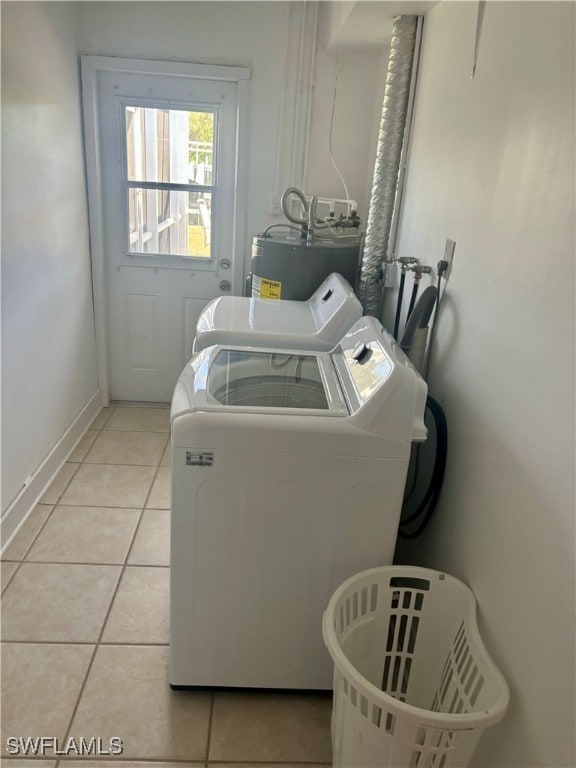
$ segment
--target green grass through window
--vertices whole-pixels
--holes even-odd
[[[194,226],[188,225],[188,255],[191,256],[210,257],[210,248],[206,243],[205,232],[203,226]]]

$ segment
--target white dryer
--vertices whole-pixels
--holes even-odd
[[[349,284],[340,274],[332,273],[307,301],[282,301],[270,299],[225,296],[212,300],[199,315],[193,347],[193,354],[215,344],[228,344],[295,349],[331,350],[362,315],[362,307]]]
[[[171,412],[173,459],[172,513],[170,682],[173,687],[216,686],[309,689],[331,689],[333,666],[322,642],[321,618],[331,594],[340,583],[358,571],[392,562],[412,440],[425,440],[424,414],[427,386],[387,331],[373,317],[361,318],[331,353],[214,346],[197,353],[185,368],[175,388]]]

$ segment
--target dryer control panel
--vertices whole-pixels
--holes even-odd
[[[350,419],[355,426],[379,434],[394,434],[407,442],[425,439],[427,433],[423,420],[427,389],[425,382],[410,362],[397,343],[376,318],[364,316],[351,328],[331,354],[332,360],[351,415]]]
[[[352,411],[356,410],[371,397],[377,390],[390,376],[394,369],[394,364],[383,343],[382,326],[373,318],[361,318],[343,338],[340,344],[333,353],[333,359],[344,392]]]

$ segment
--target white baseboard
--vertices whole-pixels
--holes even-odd
[[[0,540],[2,544],[2,552],[6,549],[17,532],[59,471],[102,407],[100,390],[98,389],[91,398],[25,485],[0,520]]]

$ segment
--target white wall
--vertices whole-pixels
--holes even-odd
[[[316,59],[310,133],[308,145],[308,169],[306,179],[306,192],[326,197],[345,198],[344,189],[330,158],[329,145],[331,115],[334,102],[334,118],[332,130],[332,145],[334,158],[349,190],[350,197],[357,201],[363,230],[366,225],[377,138],[377,128],[380,118],[388,53],[387,49],[380,51],[372,49],[365,53],[332,51],[325,48],[320,39]]]
[[[85,185],[83,165],[77,56],[70,8],[57,3],[3,3],[2,10],[2,508],[6,509],[97,389]]]
[[[326,0],[322,5],[322,13],[324,18],[325,38],[327,44],[331,44],[351,13],[356,4],[356,0]]]
[[[331,44],[335,29],[344,22],[355,3],[339,0],[336,2],[321,2],[319,6],[318,27],[314,79],[314,96],[311,113],[306,182],[307,192],[326,197],[345,198],[344,188],[330,157],[330,125],[333,110],[332,148],[335,161],[348,187],[350,197],[357,201],[363,231],[366,226],[388,57],[388,47],[383,45],[369,45],[349,49]],[[385,5],[380,4],[384,14]]]
[[[444,2],[426,17],[422,63],[398,255],[421,257],[436,265],[447,236],[457,241],[455,262],[440,320],[430,390],[445,408],[449,427],[449,454],[445,485],[435,521],[419,546],[401,546],[399,559],[432,565],[464,579],[479,598],[481,630],[489,649],[511,686],[511,707],[505,721],[484,734],[473,765],[517,768],[574,766],[574,581],[574,210],[574,4],[550,2],[487,3],[476,78],[470,79],[477,10],[477,3]]]

